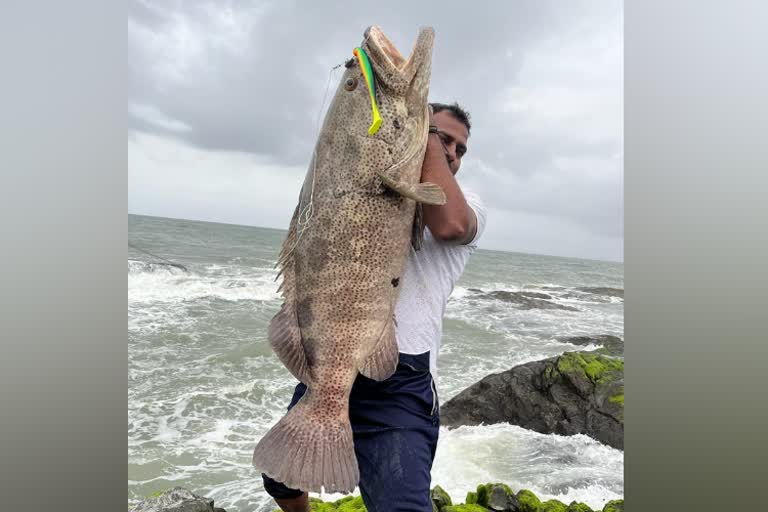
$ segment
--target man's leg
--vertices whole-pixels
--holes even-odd
[[[304,493],[303,495],[298,498],[288,499],[275,499],[279,507],[285,512],[310,512],[309,500],[308,499],[308,494]]]
[[[353,429],[355,449],[360,471],[360,491],[369,512],[433,512],[430,495],[431,469],[436,450],[439,431],[439,406],[429,367],[429,353],[415,355],[401,354],[396,373],[383,382],[376,382],[361,376],[356,381],[350,399],[350,417]]]
[[[429,352],[420,355],[401,354],[396,373],[384,382],[376,382],[359,375],[350,397],[350,419],[352,423],[355,447],[360,473],[360,490],[369,512],[433,512],[430,495],[430,472],[436,449],[439,430],[439,407],[429,369]],[[265,489],[286,512],[309,511],[307,495],[301,491],[288,488],[263,474]],[[303,395],[307,387],[300,383],[296,388],[289,410]]]
[[[391,428],[368,432],[355,432],[355,447],[360,468],[360,491],[369,512],[432,512],[432,502],[430,497],[431,469],[437,443],[438,427],[427,427],[423,428]]]
[[[308,493],[288,488],[282,484],[271,479],[265,475],[262,475],[265,488],[284,512],[310,512]]]

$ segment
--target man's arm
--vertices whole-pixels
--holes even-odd
[[[472,209],[468,204],[456,180],[449,167],[446,155],[438,134],[430,132],[423,166],[421,181],[435,183],[442,188],[446,196],[446,203],[441,206],[422,204],[424,221],[434,237],[440,240],[463,244],[469,243],[475,236],[477,225],[476,217]]]

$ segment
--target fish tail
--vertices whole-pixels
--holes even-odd
[[[359,482],[359,471],[354,449],[352,430],[348,415],[344,414],[337,417],[321,410],[311,398],[309,388],[306,395],[273,427],[263,437],[254,450],[252,463],[254,467],[260,470],[271,478],[291,488],[308,492],[347,493],[352,492]]]

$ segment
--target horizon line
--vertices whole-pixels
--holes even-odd
[[[287,232],[287,228],[278,228],[267,226],[248,224],[241,224],[230,222],[226,222],[207,220],[173,217],[169,217],[158,215],[152,215],[140,213],[134,213],[128,212],[128,215],[148,217],[171,220],[178,220],[214,224],[218,224],[226,226],[230,226],[256,228]],[[519,254],[537,256],[542,256],[554,258],[572,259],[605,263],[624,264],[624,260],[604,260],[593,258],[589,258],[574,256],[567,256],[506,250],[502,249],[494,249],[478,247],[479,250],[491,252],[497,252],[513,254]]]

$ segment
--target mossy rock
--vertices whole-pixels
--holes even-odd
[[[346,497],[341,499],[336,502],[336,510],[339,512],[367,512],[365,505],[361,496],[356,496],[354,497]]]
[[[468,504],[477,504],[478,502],[478,497],[477,492],[475,492],[469,491],[465,499],[465,503]]]
[[[603,512],[624,512],[624,499],[614,500],[607,502],[603,509]]]
[[[476,495],[476,499],[475,503],[484,507],[487,507],[491,488],[493,484],[479,484],[476,489],[475,493]]]
[[[534,493],[527,489],[523,489],[517,493],[516,497],[519,503],[519,508],[520,512],[540,512],[542,504],[538,497]]]
[[[594,512],[592,508],[585,504],[580,502],[572,501],[566,510],[566,512]]]
[[[580,352],[566,352],[559,357],[557,363],[557,368],[560,373],[571,375],[578,375],[583,374],[591,382],[596,385],[601,384],[606,384],[614,380],[618,374],[623,376],[624,366],[624,360],[616,359],[597,354]]]
[[[567,512],[567,506],[563,503],[557,500],[549,500],[543,503],[540,509],[540,512]]]
[[[449,506],[444,509],[444,512],[489,512],[488,509],[476,504],[463,504],[457,505]]]
[[[335,502],[324,502],[318,498],[310,497],[309,501],[311,512],[367,512],[361,496],[347,496]],[[280,512],[279,510],[275,512]]]
[[[477,503],[482,506],[488,507],[492,495],[495,489],[504,493],[514,496],[514,492],[508,485],[501,483],[487,483],[487,484],[479,484],[476,490],[477,498]]]
[[[442,512],[445,507],[453,505],[451,498],[447,492],[439,486],[435,486],[431,491],[430,496],[433,503],[439,512]]]
[[[514,492],[507,484],[500,483],[479,484],[476,490],[477,500],[477,504],[492,510],[502,511],[513,510],[517,510],[519,505]]]

